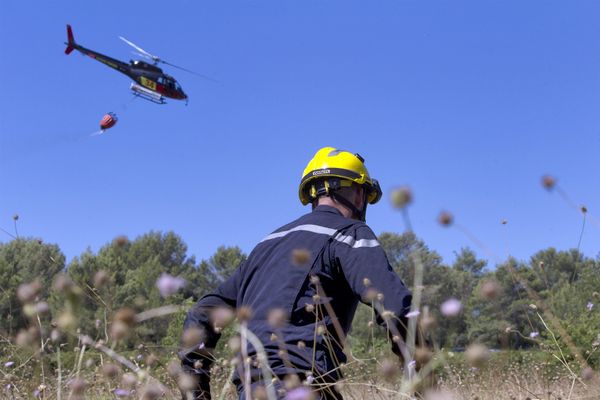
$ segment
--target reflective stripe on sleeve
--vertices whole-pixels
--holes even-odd
[[[379,242],[375,239],[363,239],[357,240],[353,237],[340,234],[338,234],[334,239],[341,242],[346,244],[354,248],[369,247],[375,247],[379,246]]]
[[[335,229],[312,224],[308,224],[304,225],[300,225],[285,231],[276,232],[269,235],[262,239],[260,243],[270,240],[283,237],[293,232],[302,231],[320,234],[329,235],[329,236],[333,235],[336,231]],[[375,239],[363,239],[357,240],[353,236],[338,234],[334,238],[335,240],[348,245],[353,248],[370,248],[379,246],[379,242]]]

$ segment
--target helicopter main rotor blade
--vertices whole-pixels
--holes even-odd
[[[210,77],[191,70],[181,67],[163,60],[157,60],[160,62],[170,66],[184,71],[203,78],[207,80],[211,81],[215,83],[219,83],[219,81],[214,79]]]
[[[149,57],[145,54],[143,54],[139,52],[135,51],[131,51],[131,54],[135,55],[139,57],[145,58],[146,59],[150,59],[150,57]]]
[[[155,56],[148,52],[143,49],[125,38],[121,36],[119,36],[119,38],[128,44],[133,47],[144,55],[150,58],[155,61],[161,61],[159,57]]]
[[[190,73],[210,81],[217,83],[220,82],[210,77],[196,72],[176,65],[161,59],[161,58],[150,53],[146,51],[137,45],[125,38],[121,36],[119,36],[120,39],[140,52],[139,55],[146,57],[157,63],[159,62]]]

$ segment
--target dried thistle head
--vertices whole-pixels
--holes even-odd
[[[218,307],[211,311],[211,315],[210,316],[212,323],[215,328],[223,328],[233,321],[234,317],[233,309],[226,307]]]
[[[115,321],[111,324],[110,329],[110,335],[113,340],[118,341],[123,339],[127,337],[131,331],[129,326],[121,321]]]
[[[310,278],[310,283],[315,286],[319,285],[320,284],[320,280],[319,276],[315,275],[311,275]]]
[[[18,332],[18,333],[15,339],[15,343],[20,347],[27,347],[36,345],[36,338],[35,334],[31,331],[29,330],[23,329]]]
[[[437,389],[428,389],[425,391],[425,395],[424,400],[455,400],[455,399],[454,395],[450,392],[444,389],[439,390]],[[477,395],[474,399],[478,399]]]
[[[177,380],[178,387],[180,388],[183,393],[185,393],[189,391],[192,391],[198,387],[198,381],[196,377],[191,375],[192,374],[180,374]]]
[[[65,273],[60,273],[55,276],[53,286],[54,290],[66,296],[66,298],[70,303],[75,304],[79,302],[83,293],[82,289],[74,283],[70,277]]]
[[[243,306],[237,309],[237,317],[240,322],[246,322],[252,319],[253,313],[253,311],[251,307],[247,306]]]
[[[586,368],[584,368],[581,372],[581,376],[584,381],[590,381],[593,379],[595,374],[592,368],[588,367]]]
[[[287,391],[287,393],[283,391],[282,395],[284,395],[286,400],[315,400],[315,395],[313,391],[308,388],[304,386],[299,386]]]
[[[375,288],[369,287],[364,294],[363,297],[366,302],[370,302],[376,300],[379,293],[378,292]]]
[[[287,313],[281,308],[277,308],[270,310],[267,317],[267,320],[270,326],[274,328],[282,328],[287,322]]]
[[[285,387],[288,391],[293,389],[301,385],[301,381],[297,374],[289,374],[284,377],[284,385]]]
[[[267,392],[264,386],[262,385],[258,385],[252,389],[252,399],[259,400],[268,400],[268,397]]]
[[[86,385],[86,381],[80,378],[75,378],[68,382],[69,386],[73,395],[78,396],[79,396],[83,395]]]
[[[42,290],[42,286],[38,278],[32,282],[26,284],[22,284],[18,287],[17,292],[17,296],[19,300],[22,304],[33,302],[41,291]]]
[[[128,244],[129,243],[129,239],[124,235],[119,235],[121,236],[117,236],[114,240],[114,243],[117,247],[121,248]]]
[[[452,214],[451,213],[446,211],[442,211],[438,216],[438,222],[443,226],[447,227],[451,225],[452,225],[454,219]]]
[[[381,314],[381,318],[385,321],[389,321],[394,319],[395,318],[395,314],[393,311],[389,310],[384,310]]]
[[[483,366],[488,360],[490,356],[489,350],[485,345],[476,343],[468,346],[465,352],[465,357],[468,363],[473,367],[479,368]]]
[[[414,358],[418,369],[422,368],[425,365],[432,359],[433,355],[432,351],[426,347],[417,347],[415,350]]]
[[[183,346],[187,348],[195,347],[202,343],[205,339],[205,333],[202,329],[195,327],[189,328],[184,330],[181,337]]]
[[[399,374],[400,369],[397,361],[390,359],[384,359],[378,367],[378,374],[384,379],[389,382],[394,382]]]
[[[105,286],[109,283],[110,279],[109,273],[104,270],[99,270],[94,274],[93,283],[93,284],[95,288],[99,289]]]
[[[60,273],[58,274],[57,274],[54,280],[53,287],[56,291],[61,292],[69,292],[74,284],[69,276],[64,273]]]
[[[173,360],[167,364],[167,371],[169,375],[173,378],[176,378],[182,371],[181,363],[179,361]]]
[[[549,175],[544,175],[542,178],[542,185],[545,189],[550,190],[551,190],[555,187],[556,183],[556,179],[553,176]]]
[[[436,319],[431,313],[428,306],[424,306],[426,307],[423,307],[423,313],[419,322],[421,328],[424,334],[432,330],[436,325]]]
[[[236,336],[231,337],[228,342],[228,345],[230,349],[233,353],[236,353],[240,351],[241,347],[241,340],[240,336],[236,335]]]
[[[130,390],[135,388],[138,382],[138,380],[135,374],[131,373],[124,373],[121,380],[121,385],[125,388]]]
[[[66,331],[72,329],[74,329],[77,324],[77,320],[76,319],[72,312],[68,311],[64,311],[64,312],[60,314],[56,320],[56,324],[61,330]]]
[[[62,334],[60,330],[58,329],[53,329],[51,332],[50,337],[52,341],[53,342],[55,343],[62,339]]]
[[[390,196],[391,202],[393,207],[398,209],[402,209],[411,204],[413,200],[413,194],[411,190],[408,186],[403,186],[392,190]]]
[[[134,310],[127,307],[125,307],[118,310],[115,314],[113,320],[120,322],[130,328],[134,327],[136,322],[136,314]]]
[[[34,304],[34,310],[35,314],[39,315],[43,315],[47,314],[50,310],[48,303],[44,301],[40,301]]]
[[[116,364],[112,363],[107,363],[102,366],[102,373],[105,377],[109,379],[113,379],[117,377],[121,371],[121,370]]]
[[[489,279],[483,283],[480,287],[479,294],[482,298],[489,300],[493,300],[497,298],[502,293],[502,289],[497,280],[493,279]]]
[[[293,249],[291,255],[292,264],[296,266],[301,266],[307,264],[310,260],[311,256],[311,252],[309,250],[305,249]]]

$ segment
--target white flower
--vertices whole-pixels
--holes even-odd
[[[444,316],[451,317],[457,316],[460,312],[462,308],[462,305],[460,301],[454,298],[451,298],[442,303],[442,304],[440,308],[441,312]]]
[[[588,302],[586,306],[587,310],[590,311],[593,309],[594,305],[592,302]]]
[[[533,339],[534,338],[535,338],[539,336],[539,332],[535,331],[534,331],[530,333],[529,336],[529,337]]]
[[[406,318],[414,318],[420,315],[420,311],[416,310],[412,310],[414,311],[411,311],[406,314]]]
[[[175,293],[180,289],[184,287],[186,283],[185,279],[178,277],[174,277],[168,274],[164,273],[156,280],[156,285],[162,297],[167,297]]]

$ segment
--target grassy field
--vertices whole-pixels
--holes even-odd
[[[488,353],[475,367],[468,353],[437,351],[427,365],[432,367],[427,375],[428,389],[405,379],[399,367],[390,367],[392,359],[375,355],[371,358],[350,357],[344,369],[345,378],[337,385],[346,399],[389,399],[422,398],[430,400],[465,399],[491,400],[496,399],[600,399],[600,382],[597,375],[589,371],[576,371],[575,363],[563,363],[550,352],[536,351],[501,351]],[[39,398],[44,399],[112,399],[116,398],[169,399],[181,398],[179,388],[190,384],[181,373],[174,349],[139,344],[137,349],[116,353],[99,342],[84,340],[74,343],[66,337],[51,338],[36,346],[13,343],[4,339],[2,346],[1,387],[0,398],[13,399]],[[213,398],[233,399],[237,397],[228,379],[232,368],[229,358],[219,358],[213,369]]]

